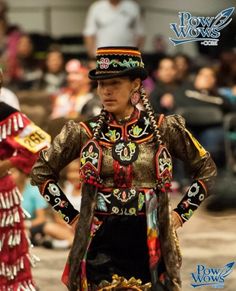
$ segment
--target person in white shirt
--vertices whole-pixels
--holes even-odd
[[[142,48],[144,41],[144,31],[142,23],[139,5],[134,0],[100,0],[92,4],[89,9],[86,20],[85,27],[83,33],[85,43],[89,57],[93,58],[97,47],[110,46],[135,46]]]

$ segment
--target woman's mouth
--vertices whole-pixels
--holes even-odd
[[[113,99],[105,99],[104,102],[106,104],[115,103],[117,101]]]

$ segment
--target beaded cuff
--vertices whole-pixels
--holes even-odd
[[[78,216],[79,212],[80,211],[76,210],[67,198],[60,187],[56,184],[54,180],[48,180],[44,185],[43,187],[42,194],[44,198],[52,207],[55,211],[57,211],[64,221],[70,224],[74,221],[75,217]]]
[[[187,221],[192,216],[194,212],[205,198],[207,193],[206,189],[204,185],[201,181],[197,180],[199,181],[194,181],[181,201],[178,205],[174,210],[178,213],[183,222],[183,223]]]

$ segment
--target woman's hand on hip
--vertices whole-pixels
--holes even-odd
[[[175,230],[176,230],[183,225],[182,221],[180,217],[177,213],[178,212],[172,211],[171,215],[172,217],[172,222]]]

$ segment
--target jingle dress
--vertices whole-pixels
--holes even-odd
[[[10,172],[6,172],[0,178],[0,291],[32,291],[36,290],[31,273],[31,261],[34,258],[29,255],[29,241],[25,234],[24,223],[24,217],[21,205],[22,197],[11,176]],[[46,137],[49,138],[42,130],[34,125],[26,116],[4,102],[0,102],[0,160],[7,159],[11,161],[12,165],[28,174],[32,167],[38,156],[38,151],[46,146]]]
[[[108,112],[97,141],[92,140],[98,117],[85,122],[75,123],[71,121],[66,124],[59,135],[55,139],[50,149],[42,152],[41,156],[33,168],[31,176],[33,184],[39,186],[44,197],[62,216],[68,223],[72,223],[79,213],[72,209],[63,193],[56,183],[59,178],[60,171],[71,161],[80,156],[80,174],[83,182],[81,211],[77,231],[77,237],[74,241],[74,245],[79,245],[77,258],[70,256],[63,275],[63,281],[68,284],[70,266],[74,259],[78,267],[78,276],[74,288],[70,285],[69,290],[97,290],[99,284],[104,280],[111,281],[114,274],[128,278],[133,276],[137,279],[141,279],[144,284],[150,282],[155,286],[159,282],[169,287],[169,290],[179,290],[181,285],[179,271],[181,259],[169,213],[168,193],[172,169],[171,156],[179,158],[189,166],[193,182],[188,191],[175,210],[183,222],[189,219],[193,212],[205,198],[212,182],[212,178],[216,175],[216,168],[208,152],[203,149],[185,128],[183,119],[178,115],[165,117],[161,115],[156,118],[160,134],[160,141],[155,140],[148,116],[145,112],[135,109],[130,119],[123,123],[118,123]],[[86,185],[94,185],[93,191],[86,191]]]

